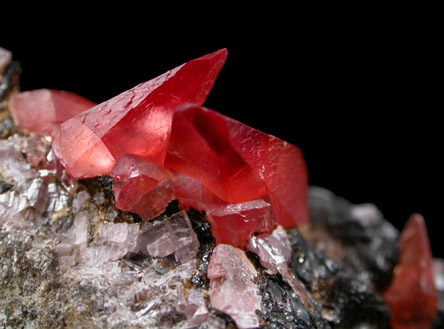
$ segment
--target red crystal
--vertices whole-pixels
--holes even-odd
[[[217,244],[223,243],[242,248],[244,248],[246,244],[253,234],[269,234],[276,228],[277,224],[273,209],[267,198],[263,198],[242,203],[235,204],[227,203],[219,198],[199,182],[183,174],[172,172],[173,180],[176,193],[176,197],[179,201],[179,206],[183,209],[188,209],[192,207],[201,211],[205,211],[211,223],[211,232]]]
[[[121,156],[109,175],[116,181],[113,187],[116,207],[121,210],[135,212],[145,221],[152,219],[164,212],[169,203],[175,198],[174,188],[169,174],[161,167],[138,155],[130,155],[126,154]]]
[[[43,89],[24,92],[12,95],[9,101],[8,106],[13,118],[15,124],[19,130],[27,132],[33,132],[49,136],[53,135],[55,131],[61,123],[95,106],[96,104],[71,92]]]
[[[70,119],[61,125],[53,143],[53,149],[68,173],[78,179],[110,174],[115,181],[114,190],[117,209],[138,213],[145,221],[160,215],[175,197],[181,209],[195,208],[206,213],[211,223],[211,230],[217,244],[227,244],[243,248],[253,235],[268,236],[279,224],[285,227],[304,224],[308,221],[307,192],[307,174],[304,160],[298,148],[273,136],[268,135],[211,110],[200,107],[205,100],[227,56],[224,49],[187,63],[154,79],[139,85]]]
[[[389,307],[391,315],[391,325],[393,329],[430,329],[437,314],[437,291],[434,285],[433,276],[433,260],[424,220],[422,216],[418,214],[413,214],[407,223],[401,234],[399,243],[400,257],[398,264],[395,268],[393,279],[391,284],[384,294],[384,298]]]
[[[207,188],[221,199],[229,203],[240,203],[255,200],[268,195],[273,206],[278,223],[286,227],[308,223],[307,189],[308,185],[306,166],[300,150],[296,147],[275,137],[266,134],[211,110],[194,107],[189,107],[175,112],[173,120],[169,146],[164,166],[191,177],[200,182]]]
[[[266,188],[264,183],[245,162],[232,146],[227,126],[226,118],[213,111],[196,107],[176,111],[174,115],[165,166],[176,171],[184,174],[200,182],[221,199],[229,203],[241,203],[257,199],[266,195]]]
[[[54,150],[70,174],[77,178],[94,177],[109,173],[111,169],[120,156],[126,153],[140,155],[159,165],[163,165],[171,128],[172,115],[175,110],[186,104],[193,104],[202,105],[213,86],[216,78],[226,59],[227,51],[223,49],[214,53],[198,58],[167,72],[156,78],[141,84],[73,118],[62,124],[53,144]]]

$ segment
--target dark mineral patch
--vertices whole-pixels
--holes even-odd
[[[383,291],[390,282],[393,269],[398,259],[398,251],[397,246],[398,232],[382,215],[374,205],[354,205],[347,201],[322,188],[314,187],[310,189],[309,201],[311,216],[311,221],[309,230],[326,232],[324,233],[330,237],[326,240],[334,240],[339,242],[342,247],[344,255],[338,259],[347,265],[357,273],[366,273],[371,281],[379,291]],[[320,247],[315,241],[316,246]]]
[[[195,231],[200,244],[199,250],[197,256],[198,261],[197,265],[197,269],[194,274],[191,281],[195,288],[200,288],[209,289],[209,280],[207,277],[207,270],[210,258],[215,245],[215,241],[211,234],[211,227],[210,223],[206,220],[203,214],[195,210],[191,209],[188,214],[194,231]]]
[[[352,327],[361,323],[365,323],[380,328],[388,328],[389,318],[388,309],[379,294],[375,292],[366,280],[361,278],[352,271],[346,265],[330,259],[304,238],[297,229],[292,229],[289,236],[292,245],[293,255],[290,266],[302,281],[313,297],[319,304],[324,306],[323,314],[324,318],[329,320],[333,328]]]
[[[20,62],[14,61],[7,67],[3,77],[0,82],[0,103],[6,99],[9,93],[13,92],[18,90],[21,71]]]

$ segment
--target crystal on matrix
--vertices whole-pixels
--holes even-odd
[[[69,173],[76,178],[94,177],[109,173],[120,156],[126,153],[140,155],[159,165],[163,165],[170,133],[172,116],[173,112],[182,106],[189,104],[202,105],[210,91],[220,70],[226,59],[227,51],[223,49],[191,61],[122,93],[67,121],[61,125],[53,144],[53,148]]]
[[[113,188],[116,207],[121,210],[135,212],[145,221],[156,217],[161,214],[175,197],[173,184],[170,175],[161,167],[143,157],[136,155],[125,154],[121,156],[111,171],[110,175],[115,181]]]
[[[49,136],[52,136],[57,128],[65,121],[95,106],[96,104],[82,97],[70,92],[45,89],[29,91],[11,95],[8,106],[15,124],[21,131],[32,132]]]
[[[437,314],[437,291],[434,285],[433,270],[433,261],[426,229],[423,217],[418,214],[413,214],[407,223],[401,234],[399,243],[400,255],[399,263],[395,268],[392,282],[384,294],[384,298],[389,307],[391,316],[391,324],[393,329],[430,329]]]
[[[225,244],[220,244],[215,247],[208,268],[208,277],[210,280],[210,287],[209,294],[212,307],[219,311],[227,314],[232,317],[238,328],[255,328],[259,327],[259,319],[255,312],[261,309],[261,298],[258,286],[254,282],[258,272],[242,250]]]
[[[251,237],[255,234],[268,234],[272,232],[277,225],[276,219],[271,205],[266,198],[262,198],[238,204],[231,204],[220,199],[214,194],[199,182],[186,175],[171,171],[177,199],[182,209],[188,209],[191,207],[205,212],[208,217],[211,224],[211,232],[217,243],[227,244],[238,247],[243,248]]]

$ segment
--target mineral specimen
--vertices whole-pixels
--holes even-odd
[[[400,237],[400,257],[398,262],[398,232],[373,204],[354,205],[322,188],[313,187],[309,190],[310,222],[306,223],[306,169],[299,149],[197,104],[178,106],[185,98],[204,101],[226,56],[224,50],[174,70],[157,79],[142,85],[69,120],[77,128],[99,116],[106,119],[107,111],[114,126],[106,134],[85,142],[113,157],[108,164],[102,153],[94,155],[98,165],[93,170],[106,167],[105,176],[75,181],[54,156],[50,138],[34,133],[18,132],[4,107],[0,109],[0,267],[0,328],[166,328],[170,329],[237,328],[304,329],[367,328],[426,328],[441,329],[444,323],[444,260],[433,260],[434,282],[432,278],[431,254],[421,217],[414,216]],[[146,122],[131,124],[131,120],[150,110],[158,106],[157,116],[168,106],[169,126],[159,127],[159,132],[168,131],[168,140],[160,139],[164,144],[143,144],[153,147],[148,154],[116,149],[125,144],[113,143],[126,127],[129,133],[129,147],[135,136]],[[0,80],[0,100],[7,108],[18,87],[11,78],[16,71],[9,55]],[[59,142],[65,156],[69,158],[69,142]],[[150,154],[160,154],[161,162],[150,159]],[[70,130],[66,122],[58,138]],[[83,157],[78,164],[83,165],[94,158]],[[78,156],[83,145],[72,144]],[[108,120],[101,120],[96,127],[104,127]],[[403,318],[405,309],[414,318]],[[192,89],[201,95],[189,96]],[[196,86],[192,76],[199,76]],[[173,88],[175,99],[168,94]],[[148,88],[148,94],[137,93]],[[406,305],[402,311],[397,305]]]
[[[423,217],[418,214],[413,214],[410,218],[402,232],[400,238],[400,259],[395,269],[392,283],[384,293],[384,299],[390,308],[391,318],[391,324],[393,329],[427,329],[431,328],[437,314],[437,291],[434,284],[433,267],[433,261],[426,229]]]
[[[307,199],[307,174],[304,160],[298,148],[273,136],[261,132],[211,110],[199,107],[205,100],[227,56],[226,50],[220,50],[187,63],[157,78],[144,83],[78,115],[62,124],[53,142],[54,151],[68,173],[77,178],[86,178],[109,174],[115,181],[114,190],[117,209],[137,213],[145,222],[161,214],[173,199],[179,200],[179,207],[183,209],[195,208],[206,213],[212,224],[212,231],[217,243],[226,243],[243,248],[253,234],[270,234],[278,223],[285,227],[307,224],[308,220]]]
[[[28,132],[32,132],[49,136],[52,136],[60,124],[80,113],[96,105],[96,104],[84,98],[70,92],[44,89],[19,93],[11,96],[8,106],[15,124],[20,131]]]

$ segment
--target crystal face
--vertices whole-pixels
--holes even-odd
[[[211,110],[200,108],[185,108],[174,113],[173,126],[167,156],[165,162],[166,166],[199,181],[221,199],[230,203],[239,203],[253,200],[269,195],[278,223],[284,227],[304,224],[308,222],[307,192],[308,183],[305,162],[299,149],[292,145],[273,136],[266,134]]]
[[[401,233],[399,245],[400,253],[400,257],[399,262],[395,269],[393,279],[391,284],[384,294],[384,299],[389,306],[392,319],[391,324],[393,329],[430,329],[437,314],[437,291],[434,285],[433,270],[433,261],[426,229],[423,217],[418,214],[413,214],[410,218],[405,227]]]
[[[12,115],[15,124],[21,131],[38,133],[45,135],[52,136],[57,128],[64,122],[96,105],[96,104],[84,98],[70,92],[44,89],[38,90],[28,91],[12,95],[8,105]]]
[[[110,175],[115,181],[113,188],[116,205],[118,209],[137,213],[145,221],[156,217],[161,214],[175,197],[173,184],[170,175],[163,168],[140,156],[124,154],[117,162],[111,171]]]
[[[228,245],[218,244],[214,250],[208,268],[208,277],[210,280],[210,286],[209,295],[212,306],[217,310],[231,316],[235,322],[238,328],[255,328],[259,326],[259,320],[255,312],[261,308],[261,297],[258,287],[254,284],[254,280],[257,276],[257,272],[253,265],[242,250],[236,248]]]
[[[188,104],[202,105],[210,91],[220,70],[225,61],[228,52],[224,49],[191,61],[163,74],[156,78],[141,84],[75,117],[61,125],[53,144],[55,152],[71,175],[76,178],[94,177],[109,173],[120,156],[126,153],[140,155],[159,165],[163,165],[170,133],[172,116],[173,112],[182,106]]]

